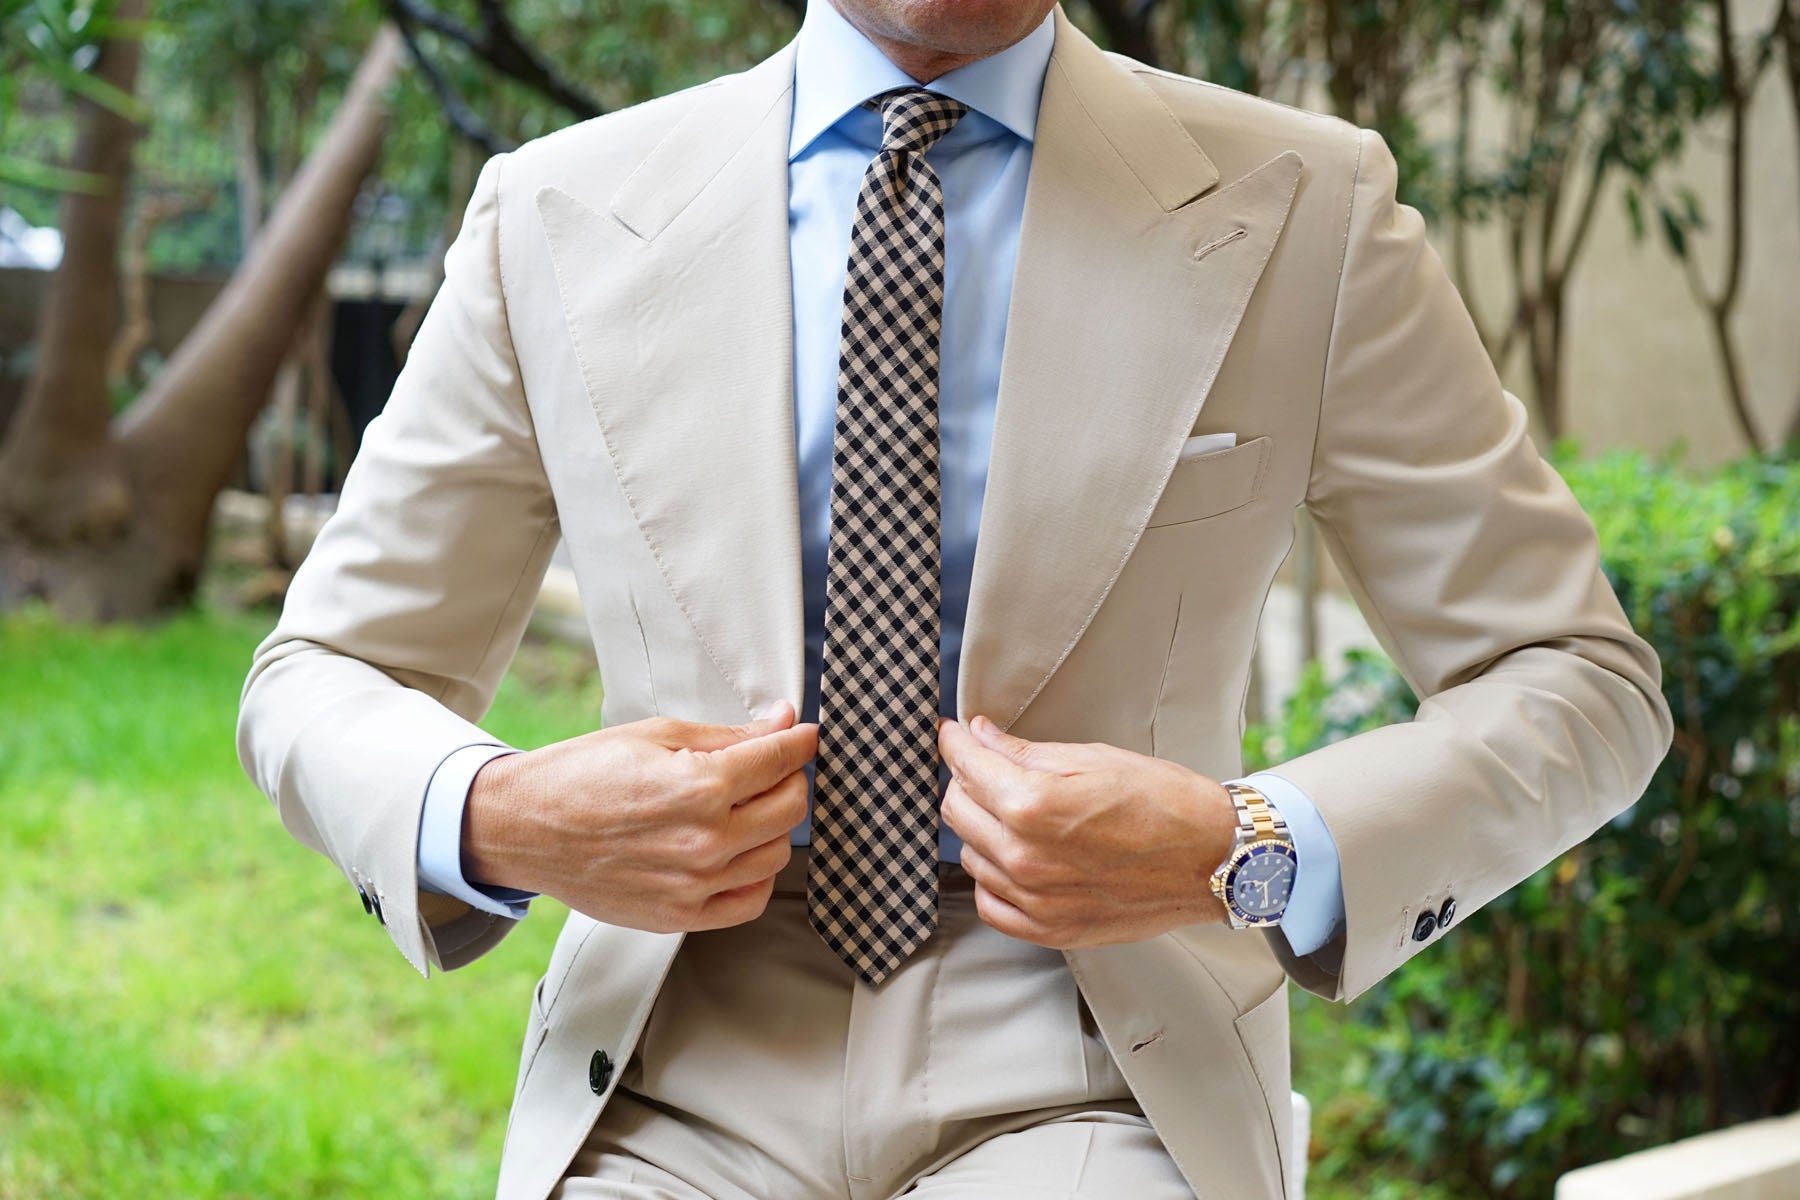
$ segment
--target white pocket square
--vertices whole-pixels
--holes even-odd
[[[1237,434],[1229,432],[1197,435],[1185,440],[1178,455],[1177,462],[1235,447],[1237,440]]]

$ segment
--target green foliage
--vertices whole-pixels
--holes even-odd
[[[530,993],[564,912],[544,899],[508,941],[469,968],[424,982],[403,962],[332,865],[294,842],[236,764],[232,736],[239,686],[268,619],[188,613],[157,628],[70,629],[37,610],[0,619],[0,917],[5,923],[5,963],[0,968],[0,1197],[78,1199],[125,1196],[279,1200],[361,1196],[469,1198],[491,1195]],[[485,724],[518,745],[539,745],[598,725],[599,685],[559,657],[528,647]]]
[[[0,0],[0,182],[52,192],[94,190],[101,183],[89,174],[55,165],[40,143],[23,152],[12,147],[7,126],[20,108],[53,105],[64,97],[80,97],[137,122],[146,118],[147,110],[141,101],[92,72],[101,41],[109,37],[140,37],[152,27],[147,22],[122,20],[113,16],[117,0],[95,0],[73,4],[58,0]]]
[[[1449,200],[1460,213],[1477,220],[1557,190],[1577,166],[1623,173],[1628,218],[1641,225],[1641,191],[1658,171],[1681,151],[1687,134],[1717,104],[1719,70],[1715,51],[1699,35],[1709,6],[1689,0],[1552,0],[1546,3],[1504,3],[1493,7],[1487,36],[1494,41],[1484,71],[1507,107],[1521,115],[1517,131],[1499,159],[1473,169],[1453,187]]]
[[[1622,451],[1580,463],[1564,448],[1556,460],[1597,525],[1605,570],[1634,625],[1658,650],[1677,729],[1674,746],[1641,800],[1578,847],[1471,917],[1455,934],[1373,989],[1338,1030],[1373,1102],[1346,1097],[1321,1110],[1319,1138],[1354,1161],[1398,1163],[1415,1175],[1498,1197],[1545,1197],[1564,1170],[1748,1118],[1792,1111],[1800,1099],[1800,682],[1800,467],[1768,458],[1748,458],[1705,478]],[[1335,689],[1312,674],[1276,729],[1255,731],[1246,741],[1256,763],[1279,759],[1393,717],[1404,708],[1397,672],[1366,656]]]

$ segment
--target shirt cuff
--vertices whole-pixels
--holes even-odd
[[[482,911],[517,921],[527,916],[529,901],[538,894],[504,887],[471,884],[463,875],[461,856],[463,819],[468,794],[478,770],[494,759],[517,751],[499,744],[477,744],[458,748],[441,761],[428,784],[420,824],[417,852],[419,882],[422,889],[456,898]]]
[[[1312,800],[1300,787],[1280,775],[1261,771],[1237,781],[1259,789],[1287,825],[1297,860],[1294,884],[1279,927],[1295,956],[1312,955],[1337,936],[1345,924],[1345,904],[1342,891],[1340,861],[1335,842]]]

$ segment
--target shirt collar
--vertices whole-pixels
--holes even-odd
[[[794,95],[789,151],[790,161],[822,134],[869,97],[894,88],[921,86],[890,60],[828,0],[810,0],[797,38]],[[1026,37],[1001,52],[945,73],[927,86],[968,105],[1026,141],[1033,141],[1044,77],[1054,40],[1054,11]]]

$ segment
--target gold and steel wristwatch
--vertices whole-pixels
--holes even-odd
[[[1232,850],[1211,875],[1211,890],[1225,905],[1232,929],[1278,926],[1290,896],[1297,870],[1297,856],[1286,824],[1261,791],[1248,784],[1229,782],[1222,784],[1235,802],[1238,824]]]

